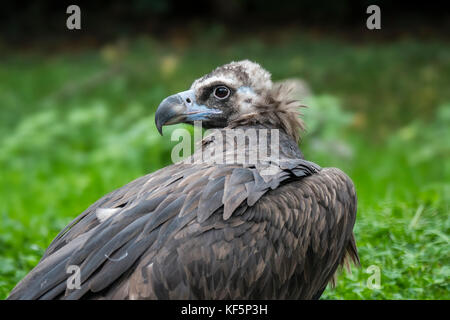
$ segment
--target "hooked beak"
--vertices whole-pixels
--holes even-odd
[[[222,113],[222,111],[215,109],[210,109],[203,105],[199,105],[196,103],[195,92],[192,90],[188,90],[183,92],[172,95],[163,100],[156,111],[155,118],[156,127],[162,136],[162,128],[164,125],[168,125],[180,123],[192,123],[195,121],[207,120],[212,115]]]

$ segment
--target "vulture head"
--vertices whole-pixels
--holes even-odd
[[[194,81],[190,89],[170,96],[163,100],[156,111],[155,120],[158,130],[162,135],[162,126],[180,123],[192,124],[196,121],[202,121],[202,127],[207,129],[222,128],[231,128],[248,124],[259,124],[269,128],[280,128],[297,142],[299,138],[299,132],[304,128],[299,116],[300,103],[293,98],[294,87],[287,84],[272,84],[270,73],[264,69],[259,64],[246,60],[233,62],[219,67],[200,78]]]

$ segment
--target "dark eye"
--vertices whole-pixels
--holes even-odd
[[[230,94],[230,89],[225,86],[219,86],[215,88],[214,92],[214,96],[217,98],[221,100],[228,98],[228,97]]]

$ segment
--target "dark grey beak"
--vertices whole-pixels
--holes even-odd
[[[155,116],[155,120],[156,126],[160,134],[162,135],[162,126],[167,124],[171,124],[171,121],[177,120],[177,118],[183,116],[185,109],[184,103],[178,93],[174,95],[170,96],[163,100],[159,106],[156,112]]]
[[[157,110],[155,116],[155,124],[160,134],[162,135],[162,128],[164,125],[168,125],[180,123],[192,123],[195,121],[207,120],[211,115],[221,113],[222,111],[215,109],[210,109],[203,105],[199,105],[196,103],[195,92],[192,90],[188,90],[168,97],[162,101]]]

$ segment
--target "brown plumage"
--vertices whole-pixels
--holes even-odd
[[[195,81],[190,90],[170,97],[163,101],[156,114],[156,125],[160,131],[163,125],[181,122],[192,123],[197,120],[203,121],[204,127],[218,129],[203,139],[199,150],[186,161],[179,162],[142,177],[102,197],[67,226],[52,242],[39,263],[11,292],[9,299],[317,299],[347,258],[358,264],[357,249],[352,231],[356,216],[356,195],[352,181],[338,168],[324,168],[305,160],[297,144],[302,124],[298,116],[299,103],[291,99],[291,88],[272,85],[269,73],[256,64],[247,60],[226,65]],[[257,144],[247,143],[240,149],[233,143],[243,133],[253,130],[258,133],[265,129],[279,129],[279,153],[277,157],[260,158],[255,162],[249,162],[247,157],[233,162],[225,161],[233,153],[252,154],[263,139],[269,144],[275,137],[272,132],[264,139],[259,136]],[[70,275],[66,272],[69,265],[79,266],[81,273],[80,289],[68,289],[66,283]],[[207,160],[198,155],[200,151],[207,155]]]

